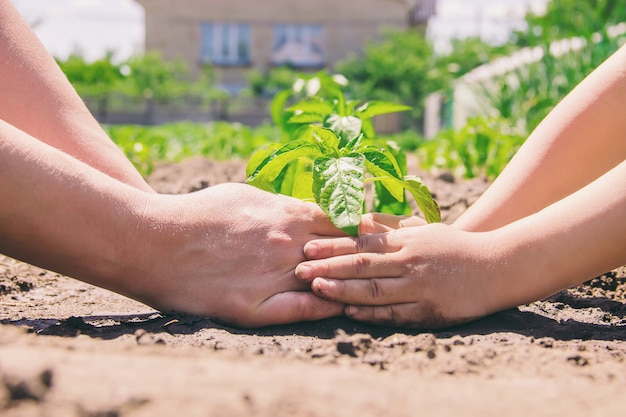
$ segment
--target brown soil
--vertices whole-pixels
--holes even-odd
[[[622,268],[542,301],[503,312],[463,326],[434,333],[364,325],[343,318],[250,330],[226,327],[201,317],[161,314],[137,302],[69,278],[0,256],[0,416],[71,416],[102,417],[174,415],[187,416],[399,416],[422,415],[452,416],[493,415],[520,416],[617,416],[626,413],[626,268]],[[196,157],[179,164],[159,166],[149,178],[151,184],[164,193],[186,192],[226,181],[241,181],[244,175],[242,162],[214,162]],[[436,196],[449,223],[485,190],[485,180],[452,181],[446,176],[423,175]]]

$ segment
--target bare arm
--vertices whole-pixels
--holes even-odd
[[[305,246],[305,253],[310,260],[299,265],[295,273],[302,281],[311,283],[314,292],[323,298],[347,304],[346,314],[352,318],[382,324],[422,327],[442,327],[471,320],[500,310],[540,299],[560,290],[579,283],[626,263],[626,187],[626,162],[623,162],[600,178],[569,196],[534,214],[496,230],[485,232],[466,232],[452,226],[437,224],[403,228],[384,234],[363,235],[359,237],[312,241]]]
[[[90,113],[65,76],[30,28],[15,9],[10,0],[0,0],[0,91],[0,118],[38,139],[65,152],[107,174],[140,189],[151,190],[131,163],[108,137]]]
[[[374,218],[364,228],[367,232],[402,227],[387,233],[364,235],[354,239],[317,240],[306,245],[305,253],[310,260],[298,266],[297,274],[301,280],[311,283],[313,289],[320,297],[348,304],[345,313],[356,319],[379,323],[425,327],[439,327],[470,320],[496,311],[542,298],[559,290],[577,284],[626,263],[626,106],[626,48],[625,46],[576,88],[541,124],[489,190],[452,226],[438,224],[407,228],[402,222]]]
[[[256,326],[325,318],[342,313],[343,305],[320,299],[307,290],[308,286],[295,279],[294,269],[303,259],[302,248],[307,241],[325,235],[340,235],[318,206],[286,197],[273,195],[243,184],[225,184],[187,195],[161,195],[142,191],[117,180],[0,120],[0,201],[0,253],[121,293],[163,310],[172,310],[208,316],[223,321],[244,326]]]
[[[488,230],[497,228],[533,213],[574,192],[602,175],[626,158],[626,46],[624,46],[591,74],[560,103],[536,129],[494,183],[475,204],[466,211],[454,224],[462,229],[475,231]]]

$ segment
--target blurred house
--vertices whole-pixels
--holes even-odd
[[[384,28],[396,28],[401,29],[412,27],[423,30],[430,16],[435,14],[436,0],[205,0],[135,0],[145,8],[145,51],[159,51],[165,59],[183,58],[193,72],[207,62],[214,67],[221,85],[233,92],[246,85],[246,71],[252,68],[266,71],[274,66],[287,65],[305,71],[313,71],[325,68],[332,69],[335,63],[345,58],[352,53],[361,53],[366,42],[376,39]]]

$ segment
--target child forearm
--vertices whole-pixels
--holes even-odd
[[[499,243],[493,246],[507,251],[499,258],[507,261],[510,272],[500,277],[493,277],[494,285],[490,287],[492,300],[496,300],[494,310],[510,307],[543,298],[560,290],[576,285],[615,268],[626,264],[626,160],[595,181],[569,196],[535,214],[492,232]]]
[[[626,47],[623,47],[589,76],[553,110],[531,135],[510,163],[483,196],[454,224],[464,230],[481,231],[494,229],[536,212],[583,187],[626,159],[626,141],[623,136],[626,129]]]

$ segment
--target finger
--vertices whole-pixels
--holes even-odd
[[[248,320],[243,325],[247,327],[255,327],[293,323],[294,322],[318,320],[343,315],[344,305],[339,303],[317,297],[312,292],[290,291],[277,294],[267,299],[257,308],[252,317]]]
[[[395,229],[400,220],[396,216],[378,213],[370,213],[362,216],[359,226],[359,235],[373,234],[380,233],[385,233]],[[386,218],[390,216],[390,220]]]
[[[385,213],[369,213],[364,215],[363,214],[359,229],[359,234],[363,234],[384,233],[393,230],[405,227],[410,227],[419,226],[427,224],[425,220],[417,216],[398,216]]]
[[[373,306],[403,303],[412,301],[412,297],[411,293],[405,290],[407,283],[405,278],[398,277],[392,278],[353,279],[343,280],[336,280],[320,278],[315,278],[312,282],[311,287],[314,293],[321,298],[338,302],[345,304],[360,305],[369,305]]]
[[[298,265],[295,270],[296,278],[305,282],[310,282],[314,279],[320,277],[334,279],[351,279],[368,278],[391,277],[399,277],[406,271],[406,264],[394,260],[394,257],[387,254],[367,253],[365,254],[358,254],[339,256],[327,259],[307,261]]]
[[[379,325],[418,328],[436,328],[445,327],[440,323],[436,325],[437,319],[434,317],[425,316],[417,303],[404,303],[402,304],[393,304],[381,306],[346,306],[345,311],[346,316],[352,319]]]
[[[426,220],[420,217],[416,216],[410,216],[412,217],[407,217],[400,220],[399,224],[399,228],[412,227],[427,225],[428,223]]]
[[[379,232],[374,231],[369,233],[379,233],[392,230],[400,228],[401,221],[407,219],[407,216],[399,216],[386,213],[369,213],[362,216],[361,222],[366,230],[374,230],[379,229]]]
[[[397,245],[392,242],[387,234],[372,234],[370,235],[363,235],[353,238],[349,237],[332,239],[318,239],[308,242],[304,247],[304,254],[307,259],[321,259],[350,254],[362,253],[387,252],[394,252],[400,249]]]

